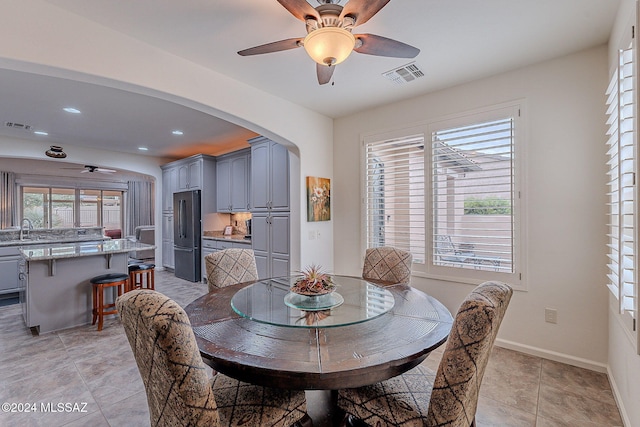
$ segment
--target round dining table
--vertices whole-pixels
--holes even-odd
[[[421,363],[430,353],[447,339],[453,319],[446,307],[435,298],[408,285],[368,281],[358,277],[332,275],[336,287],[334,292],[320,297],[302,297],[290,291],[298,276],[273,278],[234,285],[214,290],[192,302],[185,309],[190,321],[202,356],[206,363],[217,371],[239,380],[265,386],[301,390],[333,390],[358,387],[379,382],[403,373]]]

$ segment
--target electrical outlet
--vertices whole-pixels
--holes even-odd
[[[557,324],[557,310],[555,309],[549,308],[545,308],[545,322],[556,324]]]

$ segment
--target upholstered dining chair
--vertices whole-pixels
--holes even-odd
[[[364,279],[384,281],[398,283],[407,283],[410,281],[412,258],[412,253],[389,246],[384,247],[370,248],[366,250],[362,276]]]
[[[145,387],[152,426],[292,426],[312,425],[306,411],[305,391],[272,389],[241,382],[216,372],[210,380],[202,359],[187,315],[177,303],[155,290],[139,289],[127,293],[118,298],[116,304],[128,339],[132,349]]]
[[[505,283],[490,281],[477,286],[463,302],[457,313],[440,363],[435,378],[429,376],[427,370],[421,365],[404,374],[370,386],[339,391],[337,404],[346,414],[343,424],[355,426],[440,426],[463,427],[475,426],[475,417],[480,386],[492,347],[512,294],[512,289]]]
[[[214,287],[219,288],[254,280],[258,280],[258,274],[253,250],[249,249],[229,248],[212,253],[205,256],[205,266],[208,285],[210,290]]]

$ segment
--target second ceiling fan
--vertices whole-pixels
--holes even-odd
[[[331,79],[335,66],[346,59],[352,51],[365,54],[388,57],[413,58],[419,54],[419,49],[404,43],[384,37],[371,34],[352,34],[352,29],[366,22],[383,8],[391,0],[348,0],[344,7],[338,4],[342,0],[316,0],[321,4],[314,8],[305,0],[276,0],[294,16],[306,24],[307,36],[303,37],[286,39],[246,49],[238,52],[240,56],[245,56],[269,53],[303,47],[316,63],[318,82],[322,85],[328,83]]]

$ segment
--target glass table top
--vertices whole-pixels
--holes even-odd
[[[274,325],[306,328],[333,327],[359,323],[378,317],[392,309],[395,301],[391,292],[361,278],[332,275],[333,282],[337,285],[335,291],[327,295],[307,297],[290,292],[290,288],[300,276],[266,279],[240,289],[231,299],[231,305],[234,311],[241,316],[260,322]]]

